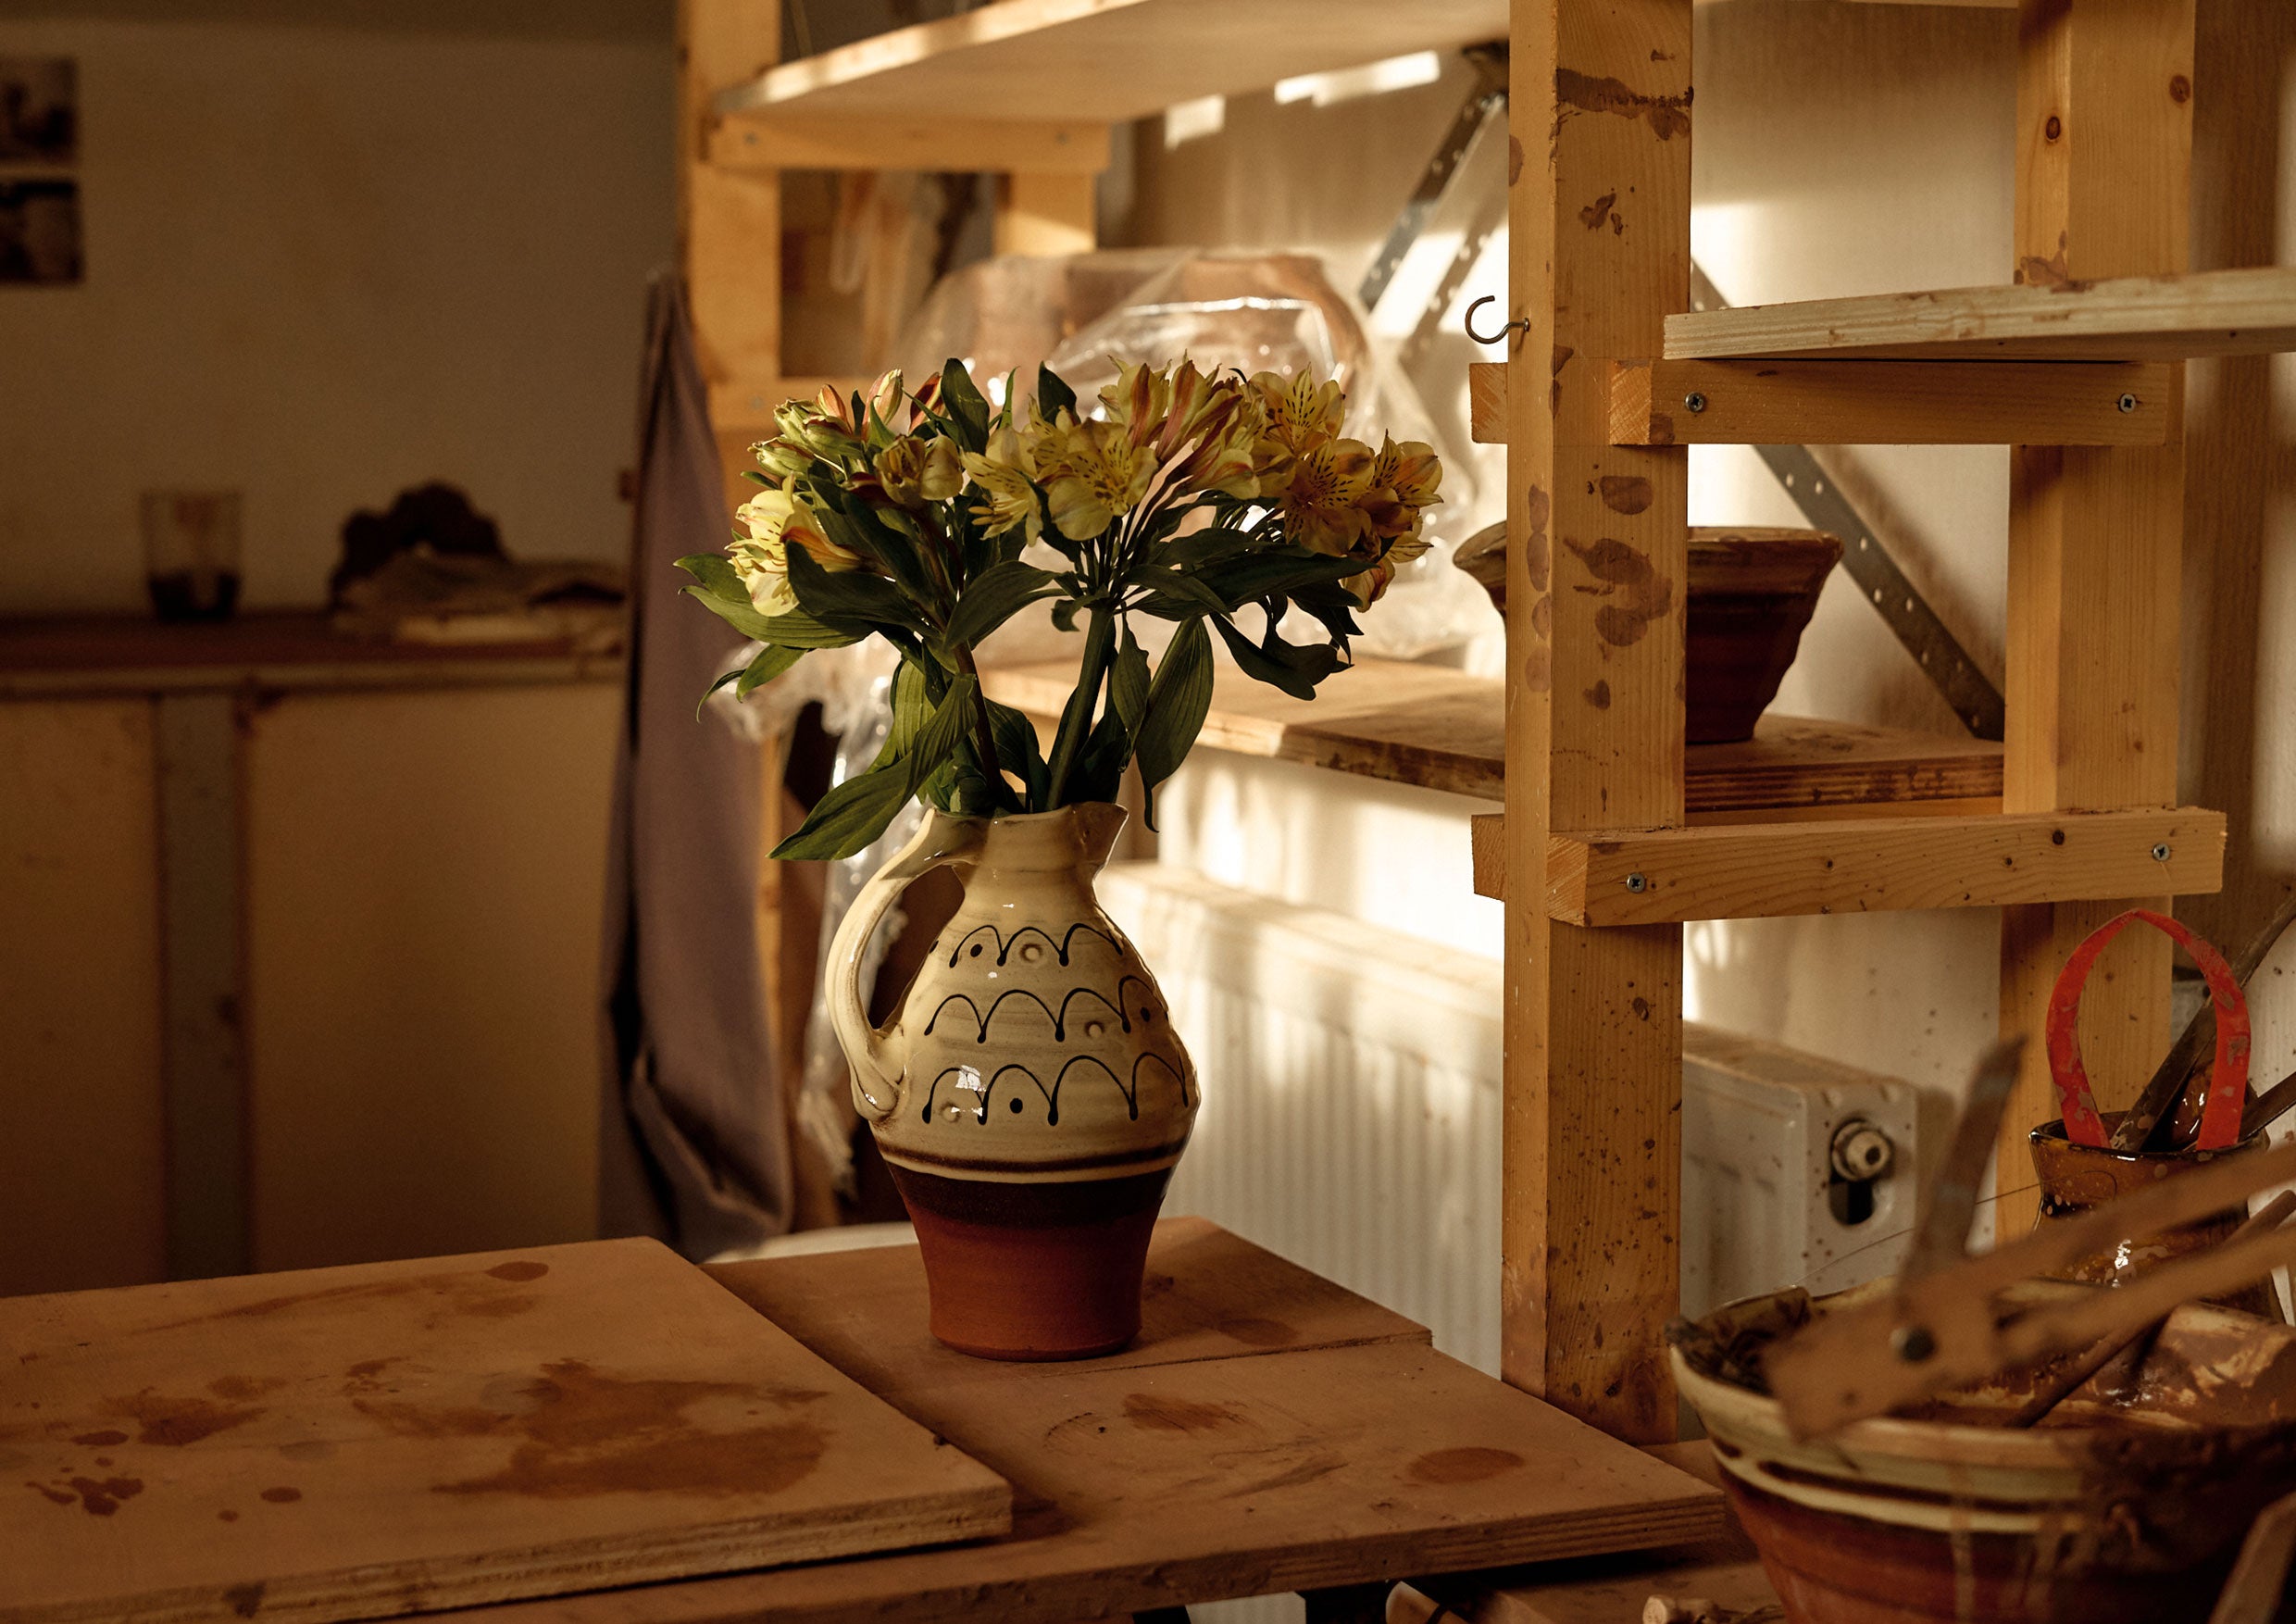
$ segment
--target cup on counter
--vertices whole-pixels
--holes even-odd
[[[218,621],[230,618],[236,606],[240,584],[242,537],[240,492],[145,492],[141,498],[141,519],[149,590],[156,616],[165,622]]]

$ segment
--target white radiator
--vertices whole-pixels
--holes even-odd
[[[1123,864],[1105,871],[1100,895],[1155,969],[1203,1080],[1203,1110],[1167,1209],[1203,1214],[1433,1329],[1438,1347],[1491,1372],[1498,1368],[1501,973],[1498,964],[1325,911],[1286,904],[1157,864]],[[1682,1247],[1685,1305],[1693,1312],[1737,1295],[1803,1281],[1832,1290],[1889,1270],[1903,1253],[1910,1222],[1915,1114],[1911,1086],[1694,1025],[1686,1030]],[[1846,1155],[1890,1158],[1878,1179],[1847,1181],[1830,1168],[1838,1138]]]

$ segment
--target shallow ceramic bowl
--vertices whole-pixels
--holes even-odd
[[[1841,542],[1831,535],[1808,531],[1692,527],[1691,536],[1685,633],[1686,740],[1692,744],[1749,740],[1794,658],[1826,579],[1841,555]],[[1497,524],[1466,540],[1454,556],[1454,564],[1483,585],[1503,613],[1504,608],[1505,527]]]
[[[2226,1309],[2193,1305],[2177,1311],[2140,1366],[2135,1352],[2119,1356],[2032,1430],[2000,1426],[2044,1372],[2020,1371],[1935,1407],[1935,1417],[1871,1418],[1824,1441],[1794,1441],[1778,1404],[1706,1354],[1674,1353],[1676,1380],[1712,1439],[1729,1497],[1794,1624],[1925,1624],[1933,1620],[2048,1624],[2168,1624],[2206,1618],[2247,1527],[2265,1505],[2296,1487],[2296,1330]],[[1887,1280],[1816,1302],[1792,1290],[1716,1309],[1701,1325],[1743,1363],[1810,1317],[1867,1301],[1890,1288]],[[2032,1302],[2099,1288],[2038,1280],[2019,1288],[2011,1300]]]

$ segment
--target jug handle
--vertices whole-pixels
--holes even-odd
[[[2107,921],[2075,948],[2050,995],[2046,1026],[2047,1054],[2067,1137],[2074,1143],[2100,1149],[2109,1143],[2079,1053],[2077,1021],[2085,982],[2103,947],[2130,923],[2140,921],[2158,929],[2184,948],[2202,970],[2216,1011],[2215,1053],[2196,1149],[2222,1150],[2238,1142],[2248,1078],[2251,1038],[2249,1011],[2243,992],[2227,961],[2214,945],[2175,919],[2149,910],[2131,909]]]
[[[962,861],[978,854],[985,839],[988,820],[930,811],[912,840],[861,889],[832,938],[828,957],[828,1010],[831,1027],[849,1061],[855,1106],[872,1122],[882,1122],[899,1107],[899,1084],[906,1064],[905,1042],[871,1026],[860,985],[862,964],[877,925],[910,882],[942,864]]]

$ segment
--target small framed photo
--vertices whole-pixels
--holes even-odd
[[[79,187],[76,180],[0,180],[0,284],[59,284],[79,282],[82,277]]]
[[[68,57],[15,57],[0,56],[0,163],[61,166],[74,164],[78,156],[77,64]]]

